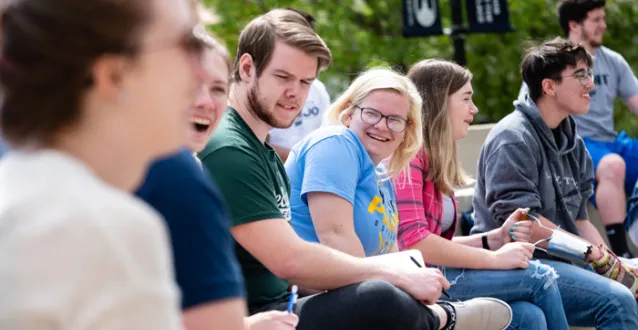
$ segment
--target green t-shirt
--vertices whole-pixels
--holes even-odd
[[[283,163],[271,146],[260,142],[235,109],[229,107],[212,138],[202,152],[198,154],[204,167],[208,169],[218,185],[229,208],[232,226],[258,221],[279,218],[290,222],[289,190],[290,186]],[[249,307],[261,306],[282,298],[287,295],[288,281],[277,277],[240,245],[236,244],[237,257],[241,265],[247,288]]]

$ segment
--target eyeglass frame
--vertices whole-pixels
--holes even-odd
[[[406,130],[409,125],[409,120],[397,116],[391,115],[385,115],[376,109],[369,107],[362,107],[358,105],[353,105],[353,108],[360,109],[360,117],[362,121],[370,125],[374,125],[378,124],[381,120],[385,118],[386,127],[391,131],[395,133],[402,133]],[[398,132],[390,128],[389,124],[388,119],[394,119],[403,121],[405,124],[404,129]],[[366,121],[363,117],[364,110],[368,110],[372,111],[380,116],[378,121],[374,122],[374,123]]]
[[[584,72],[582,71],[586,69],[579,69],[575,71],[572,74],[563,76],[557,76],[553,79],[560,78],[572,77],[578,79],[581,84],[581,85],[586,86],[589,81],[590,77],[593,81],[594,77],[594,73],[592,69],[587,69],[586,68],[587,72],[584,76],[578,77],[579,73]],[[584,81],[583,83],[583,79],[587,79]]]

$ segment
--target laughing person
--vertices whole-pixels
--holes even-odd
[[[272,311],[244,317],[246,313],[244,281],[234,252],[234,242],[229,232],[229,221],[226,207],[215,184],[201,167],[193,154],[201,151],[214,132],[226,108],[231,62],[226,48],[210,35],[207,39],[210,48],[205,52],[202,63],[207,74],[195,100],[189,109],[189,127],[187,147],[175,155],[156,161],[151,167],[143,186],[138,190],[137,195],[148,203],[162,215],[169,230],[176,280],[181,292],[184,325],[189,330],[238,330],[247,328],[264,329],[293,330],[298,321],[297,315],[283,312]]]

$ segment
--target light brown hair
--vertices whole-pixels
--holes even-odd
[[[453,138],[449,117],[448,104],[448,97],[458,91],[471,80],[472,76],[471,72],[465,68],[449,61],[430,59],[418,62],[410,69],[407,75],[415,84],[421,95],[423,102],[421,114],[423,123],[423,146],[428,158],[428,172],[426,178],[435,183],[436,189],[445,194],[450,194],[455,187],[465,186],[470,182],[469,178],[462,169],[457,151],[456,143]]]
[[[297,10],[285,9],[275,9],[252,20],[243,30],[240,35],[236,58],[231,79],[233,83],[240,81],[239,70],[239,60],[243,54],[248,54],[252,57],[258,78],[269,63],[277,41],[281,41],[288,45],[302,50],[308,54],[316,57],[318,64],[317,68],[318,72],[328,67],[332,59],[330,51],[322,39],[316,33],[312,25],[313,20],[309,14],[303,14]]]

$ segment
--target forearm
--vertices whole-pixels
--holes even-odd
[[[415,244],[410,248],[419,250],[422,254],[425,262],[433,265],[458,268],[485,269],[490,269],[492,266],[491,252],[486,250],[469,246],[464,244],[460,244],[432,234],[429,234],[426,238]],[[473,235],[478,237],[478,242],[482,239],[477,235]]]
[[[625,102],[633,114],[637,117],[638,117],[638,95],[635,95],[631,97]]]
[[[485,234],[474,234],[476,235],[454,237],[453,240],[456,243],[471,247],[478,248],[483,248],[482,237]],[[491,250],[496,250],[503,246],[504,244],[501,233],[499,229],[495,229],[486,233],[488,240],[488,245]]]
[[[582,238],[597,246],[601,245],[606,246],[604,240],[597,229],[593,225],[589,220],[576,220],[575,222],[580,232]]]
[[[367,259],[354,257],[320,244],[304,242],[296,249],[295,263],[291,261],[287,273],[279,276],[301,285],[320,290],[330,290],[361,282],[368,280],[384,280],[396,285],[403,279],[397,277],[391,270],[386,267],[381,266],[374,261]]]
[[[596,247],[600,244],[604,245],[604,241],[593,225],[587,220],[577,220],[576,225],[579,229],[581,236],[577,236],[560,229],[553,223],[546,218],[539,215],[539,219],[543,225],[550,229],[541,228],[538,226],[534,226],[532,231],[531,238],[532,243],[545,239],[551,236],[552,234],[551,230],[559,230],[563,232],[592,244]],[[600,257],[600,251],[598,248],[594,248],[591,258],[596,259]],[[547,241],[539,244],[540,247],[547,248],[548,246]]]
[[[356,257],[364,258],[366,256],[361,242],[357,236],[355,232],[348,233],[344,232],[338,232],[332,231],[330,232],[318,233],[321,244],[325,245],[336,250],[343,252]]]
[[[246,305],[242,298],[233,298],[209,303],[185,310],[183,313],[183,320],[185,328],[189,330],[209,330],[216,329],[243,330],[244,326],[246,311]]]

